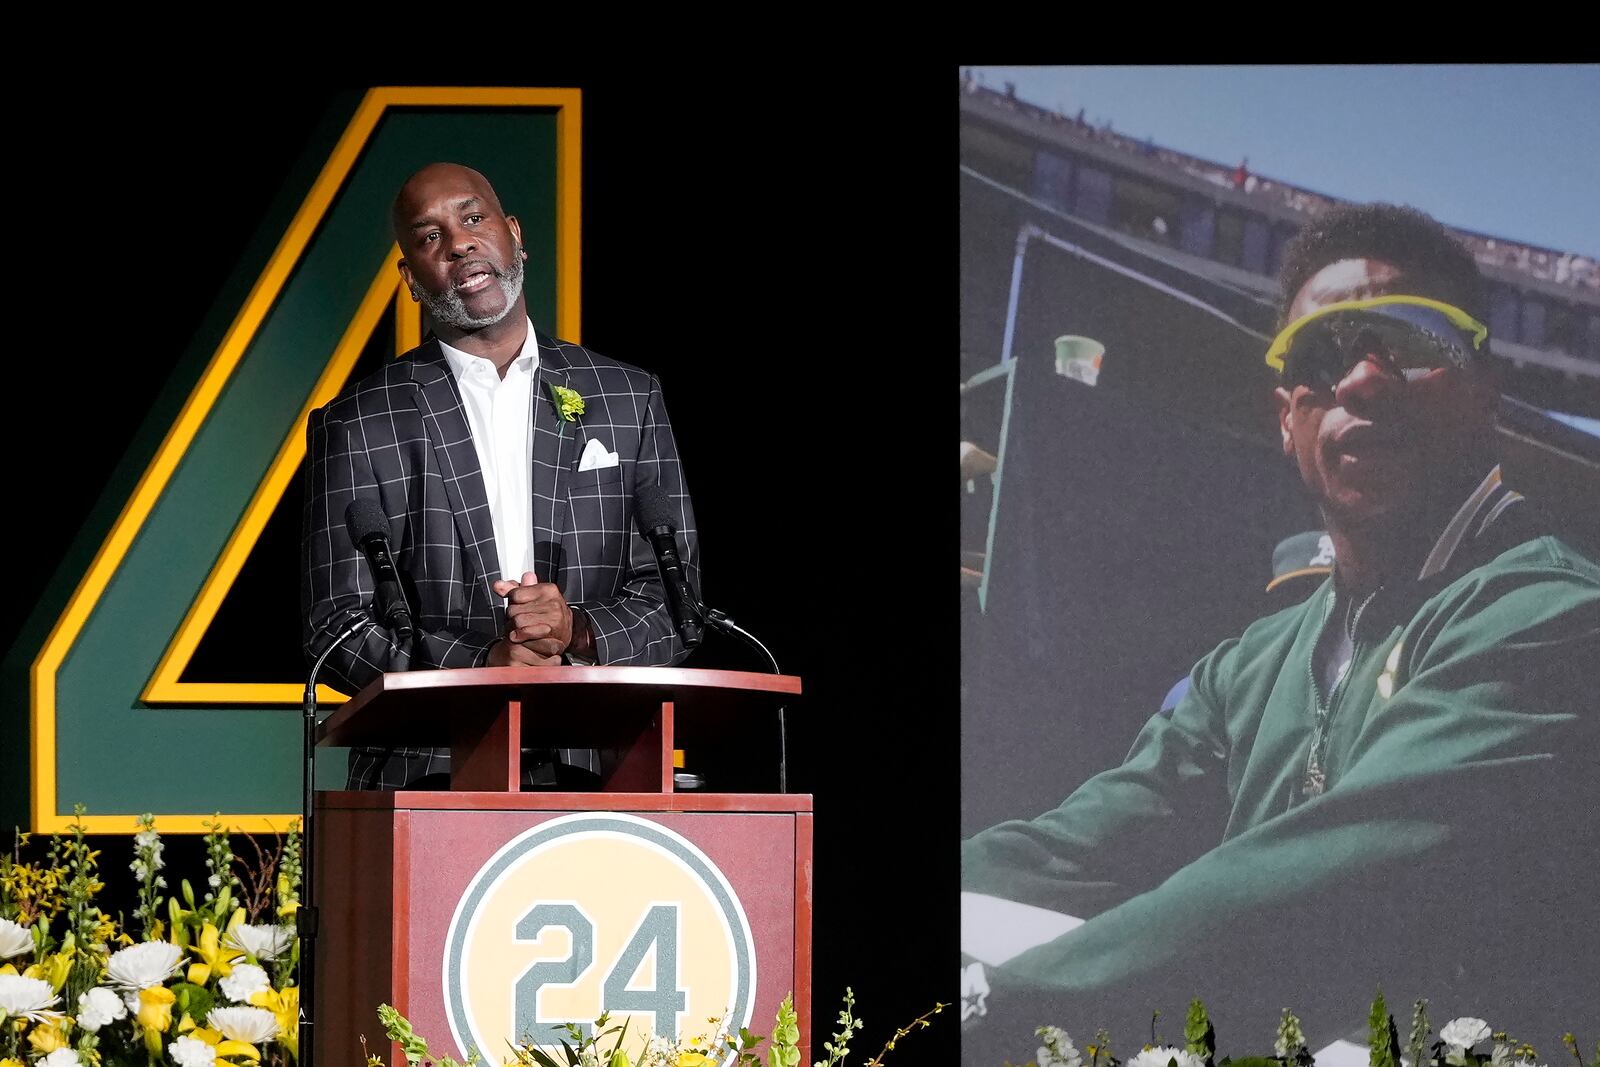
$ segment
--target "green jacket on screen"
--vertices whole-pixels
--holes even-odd
[[[1200,661],[1178,706],[1148,721],[1122,765],[1088,780],[1051,813],[986,829],[962,844],[962,887],[1086,918],[1085,924],[990,971],[993,987],[1052,993],[1051,1004],[1082,1005],[1088,1011],[1180,1011],[1190,996],[1232,991],[1237,1004],[1270,1012],[1322,997],[1363,1010],[1379,980],[1391,994],[1424,995],[1465,976],[1488,998],[1520,997],[1516,953],[1534,970],[1571,958],[1573,930],[1593,932],[1594,904],[1585,920],[1572,914],[1592,890],[1600,751],[1600,567],[1561,541],[1535,532],[1530,506],[1501,485],[1497,468],[1456,514],[1416,581],[1382,588],[1355,618],[1353,660],[1329,699],[1317,695],[1311,660],[1325,623],[1346,618],[1331,579],[1302,604],[1259,621]],[[1307,775],[1320,703],[1326,724],[1320,791]],[[1593,950],[1579,966],[1594,973]],[[1492,1007],[1461,1006],[1488,1017]]]

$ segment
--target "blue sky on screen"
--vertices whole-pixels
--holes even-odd
[[[987,87],[999,89],[1010,80],[1023,100],[1099,123],[1109,119],[1116,131],[1231,166],[1248,156],[1250,172],[1351,201],[1383,200],[1411,204],[1455,227],[1600,258],[1600,64],[1584,65],[1495,65],[1266,67],[974,67]]]

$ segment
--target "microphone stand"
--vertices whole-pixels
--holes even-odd
[[[318,911],[315,905],[315,869],[316,861],[314,803],[314,757],[317,721],[316,677],[331,652],[346,640],[374,625],[372,617],[363,611],[352,618],[316,659],[309,675],[304,694],[303,737],[302,844],[302,882],[300,907],[296,911],[297,933],[301,941],[298,1058],[299,1067],[313,1067],[314,1053],[316,943],[318,929]]]
[[[695,597],[693,602],[705,623],[716,629],[739,639],[765,656],[771,665],[772,674],[781,674],[777,660],[766,646],[753,635],[741,627],[727,614],[716,609],[708,609]],[[778,710],[778,717],[780,748],[779,777],[779,793],[787,793],[787,761],[785,709],[781,705]]]

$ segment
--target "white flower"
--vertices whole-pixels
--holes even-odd
[[[1059,1027],[1046,1026],[1037,1028],[1036,1033],[1043,1043],[1037,1050],[1035,1057],[1038,1067],[1082,1067],[1082,1059],[1067,1033]]]
[[[203,1041],[185,1035],[178,1038],[169,1046],[169,1051],[174,1061],[181,1067],[213,1067],[216,1059],[215,1047]]]
[[[1462,1054],[1478,1042],[1488,1039],[1492,1034],[1489,1025],[1485,1020],[1469,1017],[1463,1017],[1452,1020],[1440,1029],[1440,1039],[1456,1054]]]
[[[183,955],[182,947],[163,941],[147,941],[118,951],[109,958],[106,968],[106,978],[109,984],[125,992],[134,991],[162,984],[176,969]]]
[[[50,983],[44,980],[8,974],[0,976],[0,1016],[25,1017],[39,1023],[47,1010],[59,1002],[60,998],[55,995]]]
[[[279,1028],[276,1018],[272,1012],[264,1008],[244,1006],[214,1008],[207,1016],[207,1025],[221,1031],[226,1037],[254,1045],[270,1040],[277,1035]]]
[[[76,1051],[70,1048],[62,1048],[51,1053],[38,1061],[39,1067],[81,1067],[81,1062]]]
[[[101,1027],[109,1023],[126,1017],[127,1011],[123,1000],[112,990],[102,987],[96,987],[79,996],[77,1024],[89,1032],[95,1032]]]
[[[248,963],[239,963],[234,965],[230,975],[219,980],[219,986],[224,994],[231,1000],[237,1003],[247,1003],[252,994],[270,989],[270,982],[266,973],[262,968]]]
[[[1175,1060],[1178,1067],[1204,1067],[1204,1060],[1182,1048],[1163,1046],[1143,1050],[1125,1063],[1124,1067],[1167,1067],[1169,1061]]]
[[[268,924],[256,925],[242,924],[231,931],[227,937],[230,942],[256,959],[263,961],[273,961],[288,950],[294,941],[294,931],[287,926]]]
[[[34,940],[30,930],[9,919],[0,919],[0,960],[12,958],[31,952],[34,948]]]

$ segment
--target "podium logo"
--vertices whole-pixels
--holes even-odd
[[[630,1058],[638,1060],[647,1033],[673,1038],[708,1032],[713,1017],[735,1031],[751,1019],[756,978],[754,945],[745,911],[722,872],[691,842],[654,822],[620,813],[579,813],[549,820],[509,841],[476,874],[456,907],[445,943],[443,989],[449,1027],[463,1056],[475,1049],[490,1063],[503,1058],[508,1040],[527,1041],[557,1051],[569,1021],[589,1035],[601,1010],[611,1010],[613,1025],[628,1024]]]

